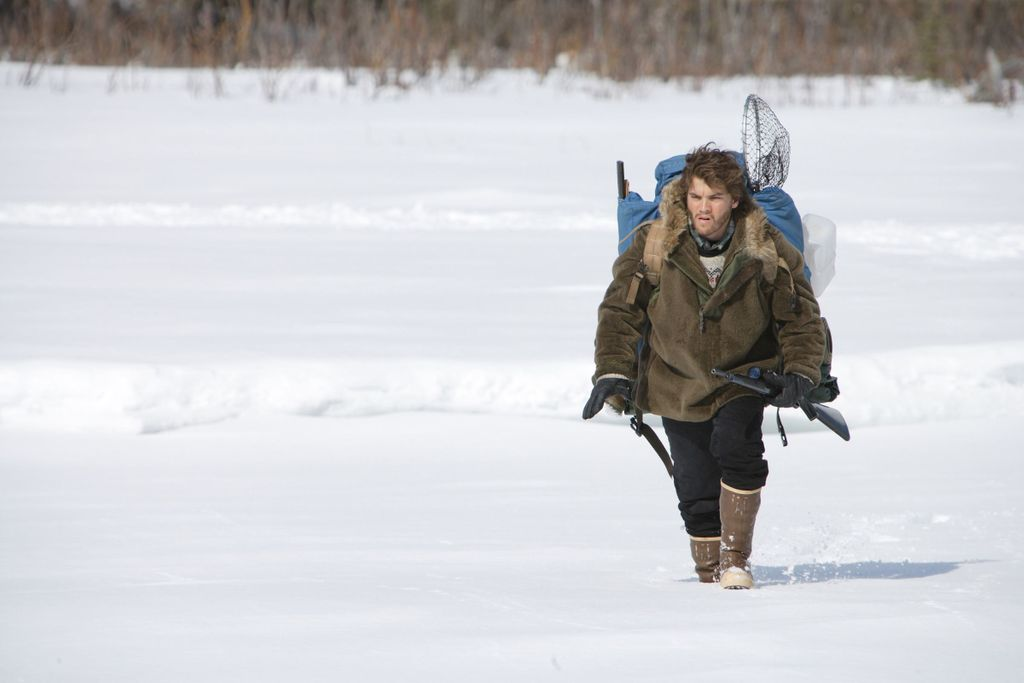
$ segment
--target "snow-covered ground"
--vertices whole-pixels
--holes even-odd
[[[700,91],[654,82],[625,87],[567,75],[499,74],[469,88],[449,78],[404,92],[378,92],[325,72],[224,72],[218,98],[209,72],[51,68],[30,88],[19,85],[24,65],[0,63],[0,681],[17,681],[506,680],[668,680],[749,674],[765,681],[1014,679],[1024,664],[1014,639],[1023,626],[1020,426],[1024,415],[1024,223],[1015,208],[1024,176],[1022,110],[966,104],[959,94],[891,80],[735,81],[704,83]],[[765,421],[771,475],[755,541],[757,590],[738,595],[694,582],[669,482],[654,455],[613,415],[585,424],[577,417],[588,394],[594,315],[615,253],[613,161],[623,159],[635,190],[650,195],[656,161],[709,140],[736,147],[743,98],[753,90],[768,98],[793,137],[792,192],[801,210],[830,216],[840,225],[838,275],[821,301],[836,339],[835,369],[854,439],[846,444],[790,410],[786,450]]]

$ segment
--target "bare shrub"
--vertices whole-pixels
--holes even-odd
[[[515,0],[0,0],[0,53],[30,64],[81,64],[176,66],[216,69],[243,65],[272,71],[302,65],[344,70],[347,75],[357,68],[372,70],[381,86],[407,86],[409,72],[422,79],[436,69],[483,73],[498,67],[527,68],[543,74],[564,64],[612,79],[706,77],[738,75],[806,76],[840,74],[855,76],[891,74],[958,84],[972,83],[990,73],[987,50],[994,50],[1005,64],[1024,59],[1024,3],[1019,0]]]

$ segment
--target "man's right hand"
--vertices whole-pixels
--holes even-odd
[[[614,376],[599,378],[595,384],[590,397],[583,411],[582,416],[584,420],[590,419],[599,413],[607,401],[613,397],[622,396],[622,405],[628,400],[632,393],[632,381],[626,378]]]

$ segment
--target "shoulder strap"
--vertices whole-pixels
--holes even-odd
[[[665,240],[668,230],[663,220],[655,220],[639,224],[633,232],[645,226],[650,226],[645,243],[642,259],[633,277],[626,297],[627,303],[631,305],[635,304],[641,282],[646,279],[653,287],[658,286],[665,256]]]
[[[645,244],[643,260],[647,268],[647,280],[656,287],[660,281],[660,277],[665,256],[665,241],[668,231],[665,221],[659,220],[652,222]]]
[[[638,411],[631,420],[630,426],[636,434],[645,438],[655,451],[665,467],[670,478],[674,478],[673,471],[673,464],[669,453],[655,432],[650,426],[643,422],[643,415]]]

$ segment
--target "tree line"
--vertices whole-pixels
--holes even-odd
[[[10,60],[50,64],[126,65],[230,68],[238,65],[268,68],[307,66],[421,74],[454,67],[482,72],[496,68],[527,68],[543,73],[561,64],[617,80],[744,75],[899,75],[963,85],[997,68],[1020,71],[1024,48],[1024,0],[0,0],[0,56]]]

